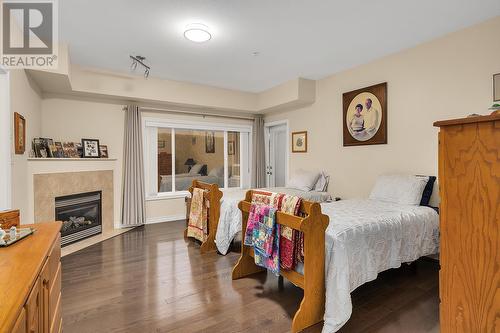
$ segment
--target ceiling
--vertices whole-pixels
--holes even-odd
[[[151,77],[191,82],[244,91],[259,92],[298,77],[317,79],[350,68],[480,22],[500,14],[500,0],[354,0],[189,0],[150,0],[146,1],[128,0],[59,0],[60,39],[69,44],[72,64],[128,73],[131,63],[128,54],[139,54],[147,57],[147,63],[152,67]],[[184,26],[193,22],[203,23],[210,27],[213,39],[200,45],[186,40],[183,35]],[[256,57],[252,52],[260,52]]]

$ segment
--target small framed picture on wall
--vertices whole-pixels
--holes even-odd
[[[206,133],[205,131],[205,139],[206,153],[215,153],[215,132],[211,131],[207,131]]]
[[[95,139],[82,139],[82,146],[83,152],[82,157],[85,158],[99,158],[100,156],[100,149],[99,140]]]
[[[24,154],[25,150],[26,142],[25,144],[26,136],[26,123],[25,118],[21,115],[15,111],[14,116],[14,124],[15,150],[15,154]]]
[[[233,141],[228,141],[228,155],[234,155],[235,153],[235,142]]]
[[[493,100],[496,102],[500,101],[500,73],[493,75]]]
[[[303,153],[307,152],[307,131],[300,131],[298,132],[292,132],[292,152],[295,153]]]

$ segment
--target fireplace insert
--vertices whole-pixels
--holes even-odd
[[[57,221],[62,221],[61,236],[61,245],[64,246],[78,241],[102,233],[102,191],[95,191],[97,192],[82,193],[55,198],[55,216]]]

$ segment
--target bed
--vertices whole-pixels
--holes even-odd
[[[421,257],[438,253],[439,249],[439,217],[435,209],[426,205],[418,205],[427,193],[429,197],[432,192],[432,183],[429,191],[427,183],[418,189],[413,189],[414,183],[395,191],[389,185],[393,179],[382,184],[377,194],[378,181],[369,199],[359,200],[345,200],[320,204],[320,211],[315,216],[325,214],[328,226],[321,239],[321,222],[304,229],[304,224],[296,223],[294,229],[304,231],[305,241],[304,245],[309,251],[304,253],[304,265],[296,267],[294,271],[285,271],[282,275],[304,290],[304,298],[292,321],[292,331],[297,332],[320,321],[318,311],[323,311],[320,317],[324,319],[323,333],[336,332],[348,321],[352,313],[351,292],[362,284],[374,280],[380,272],[412,262]],[[262,270],[251,262],[251,249],[243,245],[240,258],[233,272],[233,279],[237,279]],[[246,227],[245,217],[248,217],[250,192],[246,197],[246,202],[241,202],[239,206],[243,213],[244,222],[242,228]],[[307,237],[307,232],[315,232],[314,242],[319,245],[322,238],[325,245],[319,247],[324,252],[317,252],[319,246],[311,246],[311,237]],[[315,275],[316,271],[325,272],[324,280]],[[278,223],[282,224],[284,213],[279,213]],[[324,291],[322,302],[319,298]],[[310,280],[316,281],[311,285]],[[324,308],[317,305],[324,304]],[[303,276],[302,280],[297,275]]]
[[[326,231],[325,244],[326,286],[325,321],[323,332],[335,332],[347,322],[352,312],[352,307],[350,293],[355,289],[365,283],[376,279],[378,273],[393,268],[400,267],[402,263],[410,263],[421,257],[437,253],[439,249],[439,218],[437,213],[432,207],[405,205],[374,200],[346,200],[321,204],[322,213],[326,214],[329,218],[330,223]]]
[[[216,184],[220,187],[224,187],[224,167],[213,167],[208,171],[207,164],[197,163],[191,167],[188,173],[180,173],[175,175],[175,187],[176,191],[185,191],[189,189],[195,180],[209,184]],[[172,175],[160,175],[160,181],[159,192],[168,192],[172,191]]]
[[[193,180],[198,180],[205,183],[216,184],[220,187],[224,187],[224,178],[222,177],[209,175],[203,176],[200,174],[196,174],[194,175],[185,173],[187,174],[179,174],[175,176],[175,183],[176,191],[184,191],[189,189],[192,184]],[[168,175],[169,176],[161,175],[160,188],[159,192],[168,192],[172,191],[172,176]]]
[[[217,249],[223,255],[227,254],[231,244],[236,235],[241,232],[242,224],[242,219],[241,212],[238,208],[238,204],[245,196],[246,190],[228,190],[230,191],[225,191],[220,204],[220,216],[215,237],[215,241]],[[286,187],[277,187],[271,188],[258,189],[265,191],[294,195],[311,202],[322,202],[331,201],[332,199],[331,195],[327,192],[321,191],[307,191]]]

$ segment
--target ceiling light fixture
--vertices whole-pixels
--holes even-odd
[[[131,60],[132,58],[131,71],[133,72],[136,70],[138,65],[141,65],[144,69],[144,77],[147,79],[149,77],[150,71],[150,66],[149,66],[144,63],[146,59],[145,57],[138,55],[134,56],[130,55]]]
[[[209,41],[212,37],[212,36],[209,31],[209,29],[206,25],[199,23],[193,23],[187,25],[185,30],[184,33],[184,37],[192,42],[201,43]]]

